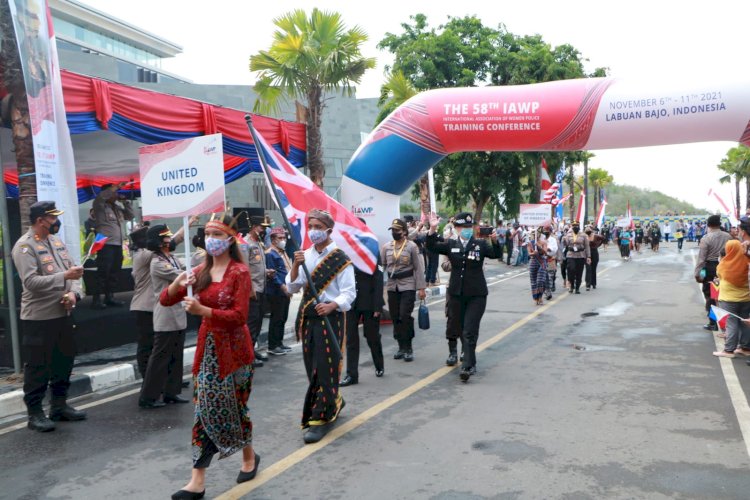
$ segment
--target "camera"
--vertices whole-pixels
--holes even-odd
[[[479,228],[479,235],[482,236],[489,236],[493,233],[493,228],[490,226],[483,226]]]

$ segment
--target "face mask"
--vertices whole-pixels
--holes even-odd
[[[226,252],[230,247],[232,242],[231,238],[224,239],[212,238],[205,238],[205,249],[208,254],[214,257],[219,256]]]
[[[285,240],[279,240],[276,242],[276,246],[281,249],[284,250],[286,247],[287,241]]]
[[[400,231],[391,231],[391,232],[393,239],[397,241],[402,239],[403,237],[403,233]]]
[[[326,241],[328,237],[328,233],[327,230],[312,229],[308,232],[309,237],[313,244],[320,244]]]
[[[590,235],[593,233],[590,231],[585,231],[586,235]]]
[[[48,227],[48,231],[49,233],[54,235],[54,234],[58,233],[61,226],[61,221],[58,219]]]
[[[580,227],[577,226],[573,226],[572,229],[575,234],[576,234],[580,231]]]
[[[547,231],[543,232],[543,233],[545,237],[549,237],[551,233],[548,231]]]
[[[469,239],[473,236],[473,232],[474,232],[472,228],[463,228],[460,233],[463,238],[468,240]]]
[[[176,248],[177,244],[176,244],[175,240],[170,240],[168,247],[170,251],[170,252],[174,252]]]

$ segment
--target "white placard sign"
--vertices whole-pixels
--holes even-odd
[[[538,227],[551,222],[551,204],[520,204],[519,224],[529,226]]]
[[[141,147],[139,151],[143,220],[181,217],[223,211],[225,210],[225,193],[222,134],[215,134]]]

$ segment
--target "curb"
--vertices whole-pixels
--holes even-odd
[[[89,372],[72,375],[68,398],[74,398],[134,383],[141,379],[140,374],[138,374],[136,362],[132,361],[103,367]],[[0,419],[26,413],[26,407],[23,401],[23,389],[18,389],[0,395]],[[183,369],[188,370],[192,368],[196,347],[192,346],[184,349],[183,354]],[[428,298],[446,295],[446,285],[439,285],[427,289]],[[285,338],[294,334],[293,321],[292,325],[285,328]],[[265,341],[265,333],[261,338]]]

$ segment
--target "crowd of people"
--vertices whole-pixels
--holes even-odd
[[[318,442],[329,432],[346,404],[339,388],[359,383],[359,323],[373,358],[376,378],[386,373],[379,325],[387,303],[398,348],[392,358],[409,363],[415,359],[414,309],[418,300],[426,300],[426,288],[437,281],[430,268],[438,265],[450,274],[445,306],[448,367],[461,363],[458,379],[467,383],[476,372],[476,348],[488,293],[484,270],[485,259],[497,259],[511,266],[528,263],[532,299],[539,305],[553,298],[559,267],[568,294],[596,289],[599,252],[613,238],[626,259],[647,238],[656,252],[661,236],[659,228],[584,227],[577,221],[530,228],[498,221],[494,228],[476,222],[470,213],[455,214],[440,231],[437,216],[421,222],[395,218],[389,227],[392,239],[381,246],[374,274],[355,269],[350,258],[330,239],[335,223],[328,211],[314,209],[306,216],[310,248],[290,252],[286,230],[273,227],[263,212],[247,215],[244,227],[238,220],[241,215],[212,217],[191,239],[195,251],[190,260],[191,273],[173,251],[186,237],[182,229],[173,234],[165,224],[142,226],[129,233],[135,288],[130,306],[138,326],[137,367],[143,380],[138,401],[140,408],[151,410],[192,401],[180,394],[189,384],[183,382],[183,351],[189,314],[200,319],[193,371],[193,398],[196,408],[192,435],[193,465],[191,480],[172,498],[201,498],[205,493],[205,473],[215,454],[223,458],[242,451],[242,462],[237,483],[254,479],[261,459],[252,446],[252,423],[247,406],[254,370],[268,359],[257,350],[264,313],[270,311],[267,353],[279,356],[292,351],[283,341],[293,293],[303,294],[294,326],[309,383],[303,405],[301,424],[305,444]],[[21,312],[27,360],[24,371],[24,398],[28,411],[28,428],[42,432],[54,430],[56,421],[86,420],[86,413],[67,404],[67,396],[75,352],[73,312],[81,299],[83,267],[76,265],[57,234],[62,213],[53,202],[41,201],[30,206],[31,227],[13,247],[13,258],[23,285]],[[734,230],[722,230],[720,216],[710,216],[701,235],[695,277],[703,286],[707,313],[717,304],[730,315],[723,333],[726,348],[713,354],[723,357],[750,356],[750,290],[748,280],[750,257],[750,218],[745,217]],[[103,220],[94,204],[94,231],[107,227],[109,241],[122,252],[121,219],[131,208],[115,198],[116,187],[102,189]],[[107,251],[94,292],[94,308],[119,307],[114,295],[116,283],[110,276],[122,264]],[[687,225],[677,224],[674,232],[679,246],[688,233]],[[45,415],[41,404],[49,386],[52,394],[49,415]],[[720,330],[715,316],[709,316],[708,331]],[[347,370],[340,372],[345,357]],[[339,349],[346,344],[346,357]]]
[[[262,366],[257,342],[265,312],[270,310],[267,353],[282,355],[292,350],[283,343],[292,294],[303,294],[295,325],[309,384],[303,405],[301,425],[305,443],[316,443],[328,433],[346,404],[338,388],[358,383],[359,339],[358,326],[360,322],[375,365],[375,377],[383,377],[385,370],[379,323],[387,301],[398,349],[392,358],[406,362],[414,360],[414,309],[417,301],[426,299],[426,287],[437,282],[438,256],[443,256],[442,268],[450,273],[446,302],[448,366],[461,362],[458,379],[466,383],[476,372],[476,348],[488,293],[483,266],[485,259],[503,258],[503,248],[496,232],[482,233],[469,213],[457,214],[439,235],[439,218],[422,221],[395,219],[390,226],[392,240],[382,246],[376,271],[372,275],[355,269],[349,257],[331,239],[335,221],[325,210],[312,210],[306,219],[311,248],[290,253],[284,228],[270,228],[269,218],[259,214],[247,216],[247,227],[241,228],[237,217],[213,217],[190,239],[195,250],[190,260],[191,273],[174,249],[187,238],[182,229],[173,234],[165,224],[139,226],[129,233],[135,288],[130,306],[138,329],[136,355],[137,368],[143,380],[137,404],[146,411],[191,402],[180,394],[189,384],[183,381],[183,352],[189,315],[200,319],[193,371],[193,401],[196,407],[192,436],[193,464],[191,479],[173,498],[201,498],[205,493],[205,473],[215,455],[224,458],[241,450],[242,462],[237,483],[254,479],[261,459],[252,446],[252,424],[247,406],[255,368]],[[24,391],[30,429],[46,433],[55,429],[55,421],[86,420],[87,413],[68,405],[67,398],[75,351],[72,332],[74,310],[81,300],[83,267],[76,265],[57,235],[62,213],[53,202],[41,201],[31,206],[31,228],[14,246],[13,257],[23,284],[21,315],[26,351]],[[123,254],[122,219],[131,208],[116,196],[117,185],[101,190],[109,241]],[[95,309],[122,306],[114,297],[120,263],[107,252],[93,295]],[[94,204],[92,231],[100,233],[99,202]],[[41,404],[49,386],[52,392],[50,413],[46,416]],[[346,343],[346,372],[339,373],[344,357],[339,348]]]

